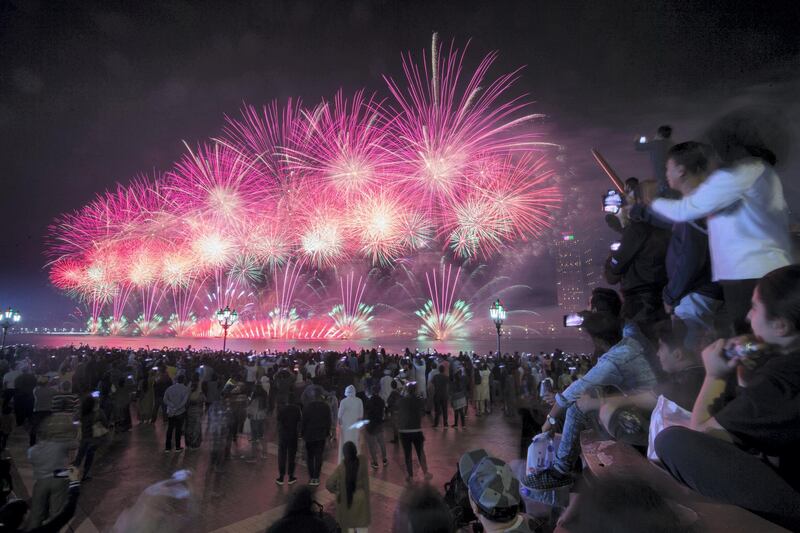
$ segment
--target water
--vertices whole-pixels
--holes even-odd
[[[442,353],[474,350],[479,353],[487,353],[496,349],[496,338],[461,339],[442,341],[434,341],[398,338],[343,340],[338,339],[324,340],[246,339],[228,338],[227,349],[238,351],[286,350],[292,347],[300,349],[317,348],[336,350],[370,348],[382,346],[390,353],[401,353],[405,348],[425,350],[434,349]],[[222,338],[132,337],[97,336],[81,335],[44,335],[20,334],[7,337],[7,343],[21,343],[52,347],[85,344],[94,347],[106,346],[110,347],[133,348],[185,347],[189,345],[195,348],[203,348],[222,349]],[[588,338],[573,337],[565,338],[538,337],[526,339],[522,338],[502,339],[501,344],[502,352],[551,352],[556,348],[571,352],[591,352],[591,344]]]

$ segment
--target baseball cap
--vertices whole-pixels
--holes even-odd
[[[519,489],[519,483],[506,463],[498,458],[490,457],[484,449],[477,449],[464,454],[459,461],[459,474],[469,489],[470,497],[485,516],[490,519],[495,515],[506,514],[497,511],[505,511],[510,508],[515,508],[520,504]]]

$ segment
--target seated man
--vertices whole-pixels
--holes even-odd
[[[485,450],[479,449],[465,453],[459,461],[459,474],[469,491],[469,503],[475,515],[481,523],[485,532],[532,533],[538,530],[539,524],[532,518],[519,512],[520,502],[519,483],[506,463],[498,458],[490,457]]]
[[[583,327],[591,336],[597,349],[606,352],[598,358],[597,364],[582,377],[573,382],[564,392],[555,396],[555,402],[541,430],[554,432],[561,418],[566,414],[560,443],[553,466],[546,470],[526,477],[523,484],[535,490],[548,490],[572,484],[571,472],[580,454],[580,432],[588,427],[589,419],[586,414],[587,408],[582,409],[578,402],[585,394],[595,392],[600,388],[615,387],[625,394],[637,393],[652,389],[656,382],[655,373],[646,356],[646,345],[634,324],[626,325],[624,331],[620,318],[612,314],[583,311]]]
[[[732,349],[746,341],[742,339],[719,340],[708,346],[702,353],[706,376],[692,411],[691,429],[677,426],[664,429],[655,440],[655,451],[672,475],[699,493],[722,502],[745,508],[792,531],[800,531],[800,474],[797,467],[797,453],[800,448],[800,307],[800,264],[775,269],[759,280],[752,296],[752,307],[747,316],[756,338],[767,345],[759,354],[735,354]],[[739,387],[736,397],[720,408],[719,404],[724,401],[727,379],[736,370]]]
[[[686,326],[682,321],[666,321],[660,323],[656,329],[658,344],[657,355],[663,371],[666,375],[653,390],[626,396],[616,396],[605,398],[601,401],[593,399],[582,399],[579,403],[585,408],[599,409],[598,418],[603,427],[614,439],[646,446],[648,434],[648,422],[650,414],[657,404],[658,397],[662,395],[687,410],[691,410],[706,374],[696,351],[688,349],[685,344]]]

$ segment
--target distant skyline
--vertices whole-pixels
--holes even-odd
[[[192,143],[220,132],[225,114],[236,114],[244,101],[257,105],[298,95],[311,104],[343,87],[346,91],[361,87],[387,94],[380,75],[400,75],[400,53],[421,53],[428,45],[432,31],[462,47],[471,38],[469,56],[473,61],[492,50],[500,50],[494,76],[525,65],[517,89],[536,100],[536,110],[549,116],[544,124],[547,139],[564,146],[565,184],[578,187],[568,209],[586,216],[576,223],[591,226],[603,222],[594,203],[608,183],[590,159],[589,148],[598,147],[623,176],[649,174],[647,158],[632,151],[632,140],[666,122],[674,125],[676,141],[694,137],[719,113],[743,104],[764,103],[781,107],[796,135],[800,118],[799,5],[795,2],[717,2],[687,7],[671,2],[604,2],[571,6],[541,2],[434,2],[346,1],[326,3],[299,0],[291,2],[237,2],[220,11],[218,3],[142,3],[115,10],[103,2],[3,2],[0,6],[0,155],[0,208],[6,221],[0,263],[0,305],[21,308],[29,322],[51,323],[63,320],[75,304],[48,286],[42,251],[47,226],[60,213],[75,209],[115,183],[153,169],[168,170],[183,151],[182,140]],[[532,254],[526,280],[537,283],[530,305],[545,305],[555,299],[553,258]],[[800,170],[796,156],[780,167],[790,207],[797,208],[800,189],[795,177]],[[549,236],[536,246],[548,247]]]

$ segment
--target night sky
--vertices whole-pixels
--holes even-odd
[[[698,8],[699,2],[562,2],[314,1],[294,0],[286,2],[43,2],[0,2],[0,208],[4,217],[0,258],[0,305],[21,308],[31,324],[59,324],[73,304],[48,287],[43,246],[48,224],[60,213],[79,208],[99,192],[142,171],[168,170],[183,152],[182,139],[192,145],[220,132],[225,114],[237,114],[243,101],[256,105],[298,96],[310,105],[342,88],[348,92],[364,87],[388,96],[381,74],[401,78],[400,52],[427,50],[434,30],[446,44],[453,38],[461,47],[470,39],[470,59],[476,62],[488,51],[500,50],[500,57],[491,74],[496,75],[526,65],[515,94],[528,93],[536,101],[535,110],[549,115],[544,125],[550,140],[564,145],[566,162],[573,170],[572,180],[592,202],[608,182],[588,158],[589,148],[598,146],[623,175],[647,175],[647,159],[631,150],[635,137],[651,134],[660,123],[672,123],[676,142],[696,137],[718,114],[743,104],[764,103],[781,107],[795,133],[800,123],[800,2],[709,2]],[[799,205],[798,157],[792,158],[780,168],[791,208]],[[553,299],[554,289],[548,285],[539,292],[543,303]]]

